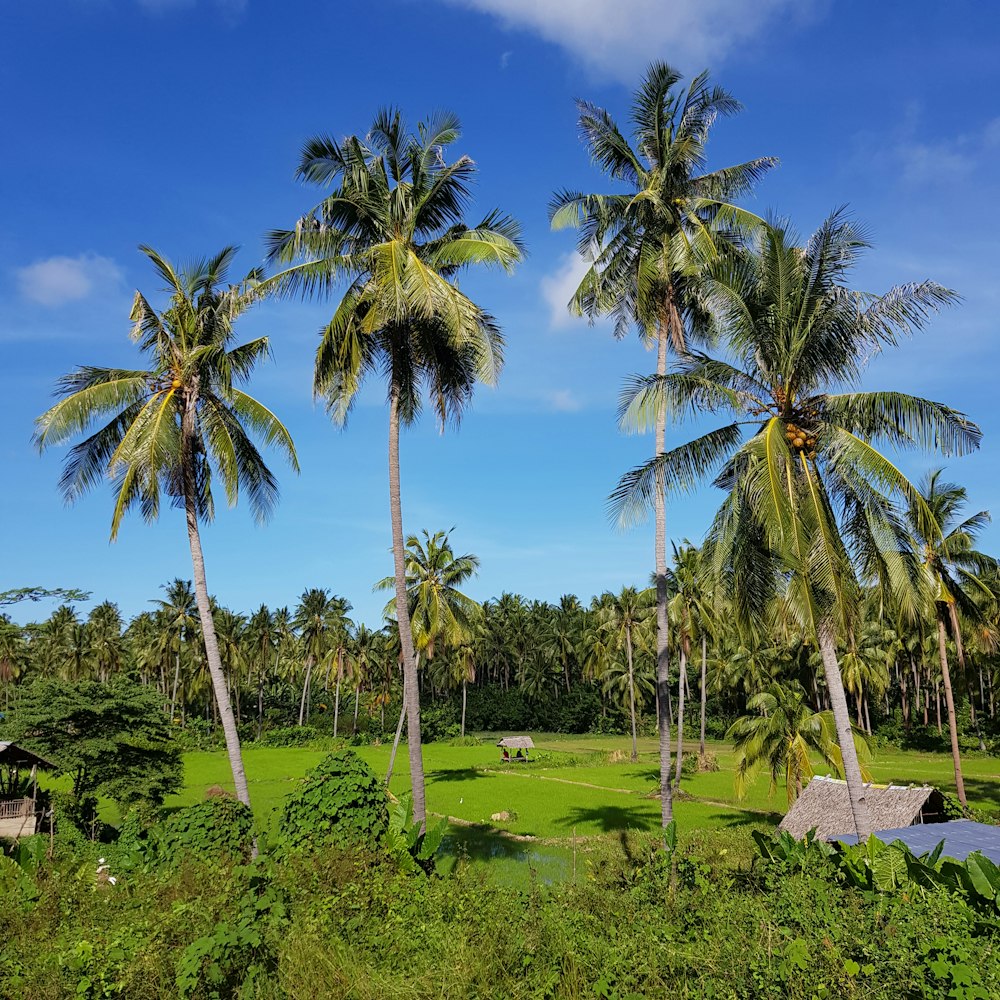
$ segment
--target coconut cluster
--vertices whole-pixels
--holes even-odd
[[[811,460],[816,459],[816,450],[817,438],[814,433],[798,424],[790,421],[786,423],[786,437],[791,447],[804,454]]]

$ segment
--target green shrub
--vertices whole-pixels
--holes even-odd
[[[171,814],[163,825],[163,844],[170,857],[187,851],[203,857],[228,857],[233,859],[248,858],[252,846],[254,831],[253,815],[249,807],[228,794],[211,796],[194,805],[184,807]]]
[[[383,786],[369,766],[352,751],[344,747],[326,756],[317,767],[308,772],[298,788],[287,796],[281,816],[281,835],[287,844],[294,847],[309,847],[332,843],[343,845],[375,845],[388,828],[387,796]]]
[[[293,747],[306,745],[315,741],[318,736],[317,730],[311,725],[291,726],[272,729],[264,732],[260,739],[255,741],[257,746],[275,748]]]

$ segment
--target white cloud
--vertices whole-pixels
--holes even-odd
[[[719,63],[731,49],[761,34],[766,27],[778,20],[809,17],[827,5],[823,0],[624,0],[444,0],[500,18],[505,27],[529,29],[583,60],[587,65],[608,76],[633,85],[642,67],[652,59],[663,58],[689,72]]]
[[[500,61],[499,63],[501,70],[506,70],[509,64],[510,59],[512,55],[512,51],[508,50],[503,52],[500,57]]]
[[[57,307],[67,303],[85,299],[93,295],[117,290],[123,276],[119,267],[112,259],[87,252],[76,257],[56,256],[38,261],[16,270],[15,275],[21,295],[33,302],[48,307]]]
[[[582,409],[583,404],[575,394],[569,388],[564,388],[550,391],[546,394],[546,398],[550,407],[554,411],[568,413],[576,412]]]
[[[166,14],[176,10],[186,9],[196,6],[200,0],[136,0],[139,7],[151,14],[157,15]],[[213,5],[218,9],[225,19],[235,22],[240,19],[246,10],[248,0],[212,0]]]
[[[543,277],[540,282],[540,290],[549,310],[549,322],[551,328],[565,327],[580,320],[570,314],[568,304],[590,265],[576,253],[562,255],[559,265],[554,272]]]
[[[944,136],[924,124],[920,106],[915,103],[909,106],[900,125],[889,134],[889,142],[871,133],[863,133],[857,138],[858,153],[854,160],[859,168],[866,169],[873,161],[892,167],[904,183],[916,186],[939,183],[950,183],[967,177],[984,164],[993,162],[995,151],[1000,145],[1000,118],[994,118],[973,131]]]

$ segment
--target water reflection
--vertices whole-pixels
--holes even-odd
[[[517,886],[527,885],[532,878],[545,883],[564,881],[572,875],[572,852],[565,848],[537,844],[531,841],[521,841],[501,836],[486,827],[456,827],[452,826],[442,842],[441,854],[454,865],[486,866],[491,876],[505,884]]]

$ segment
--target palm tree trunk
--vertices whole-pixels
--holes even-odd
[[[701,684],[700,698],[701,696],[700,715],[700,738],[699,751],[702,756],[706,753],[705,737],[706,725],[706,702],[707,660],[707,638],[703,632],[702,639]]]
[[[342,678],[343,664],[343,652],[341,649],[338,653],[338,665],[335,694],[335,711],[333,731],[333,737],[337,738],[338,734],[339,720],[339,708]]]
[[[631,626],[626,624],[626,643],[629,689],[629,699],[631,724],[632,744],[631,759],[634,763],[638,759],[637,748],[637,737],[634,684],[632,643],[631,636]]]
[[[207,662],[215,696],[215,702],[223,730],[237,798],[245,805],[250,806],[250,800],[237,727],[229,697],[228,685],[223,671],[210,603],[194,498],[193,475],[189,469],[185,471],[185,503],[189,544],[192,562],[196,602],[201,623]]]
[[[310,684],[314,658],[311,652],[306,661],[306,670],[300,702],[300,706],[298,720],[298,726],[303,726],[305,717],[307,697]]]
[[[683,756],[683,737],[686,673],[686,654],[682,644],[680,655],[680,664],[678,686],[678,692],[679,698],[677,724],[677,750],[674,782],[676,788],[679,792],[681,783]]]
[[[970,721],[976,731],[980,751],[986,751],[986,745],[980,727],[975,707],[973,691],[970,682],[967,668],[961,631],[955,603],[953,601],[948,603],[951,624],[956,645],[957,656],[968,696],[969,700]]]
[[[671,780],[671,723],[669,715],[669,630],[667,576],[665,486],[662,475],[658,475],[654,500],[655,539],[656,619],[656,681],[658,696],[658,714],[661,804],[661,825],[665,827],[673,820]],[[658,328],[657,357],[657,374],[661,377],[666,376],[668,326],[666,321],[661,321]],[[666,410],[662,406],[657,414],[654,435],[654,445],[656,457],[665,453]]]
[[[355,700],[353,722],[352,735],[357,733],[358,725],[358,719],[361,687],[359,683],[355,693]]]
[[[865,842],[872,832],[872,823],[854,741],[849,712],[831,627],[827,622],[818,629],[819,645],[844,768],[844,773],[856,832],[860,842]]]
[[[399,457],[399,387],[394,380],[390,390],[389,451],[389,486],[397,616],[403,664],[403,703],[407,717],[407,732],[414,821],[424,830],[426,821],[425,792],[421,742],[419,689],[408,605],[405,574],[405,554],[402,522]]]
[[[461,728],[461,736],[464,740],[465,734],[466,716],[467,694],[467,683],[465,679],[463,679],[462,690],[462,705]]]
[[[172,722],[175,710],[180,676],[180,637],[178,637],[178,650],[175,659],[175,672],[171,698],[170,715],[171,722]]]
[[[385,780],[386,787],[388,787],[394,769],[394,765],[403,726],[406,715],[406,706],[404,701],[401,705],[401,710],[394,738]]]
[[[939,609],[938,618],[938,637],[939,653],[947,714],[957,794],[962,807],[967,810],[968,806],[963,778],[958,740],[957,723],[947,654],[945,621],[943,613]]]

